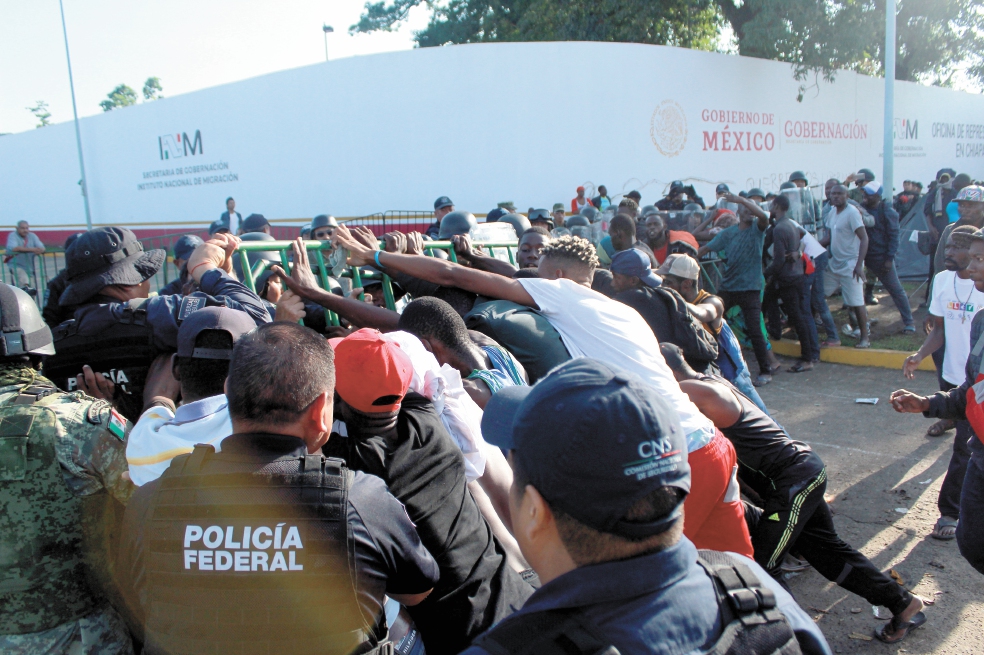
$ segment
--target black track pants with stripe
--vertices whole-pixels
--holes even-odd
[[[836,532],[831,511],[823,497],[826,489],[826,476],[824,471],[793,498],[791,503],[780,506],[765,499],[767,505],[758,516],[757,524],[750,527],[756,561],[779,580],[781,574],[780,565],[787,551],[795,544],[797,550],[820,574],[844,588],[864,598],[873,605],[884,606],[894,614],[905,608],[911,601],[912,596],[892,579],[880,570],[866,557],[841,539]]]

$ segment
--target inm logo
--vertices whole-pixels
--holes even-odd
[[[914,120],[902,118],[896,118],[894,121],[894,138],[900,140],[918,140],[918,120]]]
[[[159,151],[161,160],[165,160],[183,157],[190,155],[203,154],[203,148],[200,130],[196,130],[194,134],[194,138],[190,139],[187,133],[170,134],[159,137]]]

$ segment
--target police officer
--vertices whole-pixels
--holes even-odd
[[[195,235],[184,235],[175,242],[172,248],[172,254],[174,266],[178,271],[178,276],[162,288],[159,293],[161,295],[180,295],[188,279],[188,275],[186,265],[191,254],[197,247],[203,243],[202,239]]]
[[[64,394],[39,372],[43,358],[54,353],[51,333],[39,314],[36,303],[22,290],[0,283],[0,474],[0,651],[6,655],[45,653],[132,653],[131,639],[122,620],[106,599],[110,581],[109,530],[101,530],[131,497],[134,487],[123,475],[127,469],[124,442],[129,425],[109,404],[78,393]]]
[[[440,227],[438,235],[438,240],[449,240],[456,235],[469,235],[472,229],[477,226],[477,222],[473,214],[463,211],[453,211],[443,216],[440,222]],[[500,222],[504,219],[500,218]]]
[[[120,544],[120,576],[134,585],[125,591],[142,608],[147,655],[178,653],[274,652],[339,654],[390,652],[383,608],[384,594],[410,607],[426,599],[438,578],[438,565],[423,546],[405,510],[377,476],[350,472],[340,460],[324,458],[318,451],[327,441],[332,427],[335,374],[332,352],[320,335],[295,323],[267,324],[239,339],[234,347],[226,387],[233,434],[221,442],[221,453],[204,444],[174,459],[162,476],[137,490],[126,512]]]
[[[434,222],[429,226],[425,232],[425,236],[429,237],[433,240],[438,239],[441,223],[444,216],[454,211],[454,202],[447,196],[441,196],[434,201]]]
[[[670,188],[666,196],[656,203],[656,207],[661,211],[678,211],[682,210],[690,203],[696,203],[702,208],[705,206],[703,201],[697,194],[693,186],[684,186],[683,181],[677,180],[671,183]]]
[[[175,350],[178,324],[192,312],[204,306],[226,306],[245,311],[259,324],[270,321],[270,316],[259,297],[232,276],[232,254],[240,240],[228,234],[217,235],[193,251],[187,264],[188,275],[199,285],[199,290],[188,296],[167,295],[148,299],[150,278],[158,272],[164,261],[164,250],[145,251],[130,229],[110,227],[86,231],[66,253],[66,275],[68,284],[59,300],[61,307],[78,305],[72,318],[53,329],[56,353],[46,363],[46,373],[62,390],[71,391],[76,388],[76,378],[86,363],[116,384],[115,406],[131,421],[138,420],[143,405],[142,390],[149,366],[158,354]]]
[[[746,625],[735,644],[714,653],[831,653],[820,631],[793,599],[752,560],[737,555],[699,551],[682,533],[682,503],[691,486],[686,440],[675,411],[658,392],[634,375],[588,357],[561,364],[533,387],[506,387],[492,397],[482,418],[482,433],[488,442],[508,450],[515,475],[509,498],[513,530],[524,555],[543,583],[521,609],[478,638],[466,655],[512,653],[702,653],[721,638],[735,635],[725,629],[739,620]],[[738,610],[723,592],[749,603]]]
[[[315,216],[310,225],[311,239],[326,241],[330,239],[338,225],[337,221],[334,216],[327,214]]]

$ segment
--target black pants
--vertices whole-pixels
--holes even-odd
[[[770,374],[770,365],[768,355],[768,348],[761,327],[761,291],[721,291],[719,295],[724,302],[726,311],[735,306],[739,306],[744,319],[747,335],[752,344],[761,374]]]
[[[969,439],[976,438],[968,421],[958,419],[955,423],[955,433],[952,455],[941,488],[938,499],[938,507],[941,516],[955,519],[960,517],[960,498],[969,460],[971,455],[969,444]],[[944,391],[949,391],[957,386],[943,380],[940,388]]]
[[[802,297],[805,278],[801,276],[790,282],[779,283],[778,287],[771,285],[765,290],[765,299],[763,303],[766,313],[770,335],[777,340],[781,337],[781,314],[778,300],[782,300],[782,308],[789,319],[789,324],[793,327],[801,346],[801,360],[808,362],[812,361],[812,354],[814,350],[813,336],[806,322],[807,318],[802,311]],[[811,314],[809,320],[814,320]]]
[[[766,507],[749,521],[755,560],[774,577],[781,579],[780,565],[784,556],[792,546],[822,575],[845,589],[862,597],[872,604],[886,607],[895,615],[911,603],[912,595],[880,570],[866,557],[841,539],[836,532],[831,512],[823,497],[826,487],[826,475],[824,471],[794,497],[791,503],[766,501]],[[775,497],[783,498],[781,488]]]

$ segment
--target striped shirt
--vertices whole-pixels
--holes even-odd
[[[506,350],[497,346],[480,346],[488,356],[493,368],[484,370],[474,369],[465,379],[478,379],[484,381],[493,395],[506,386],[523,386],[527,384],[520,372],[515,358]]]

